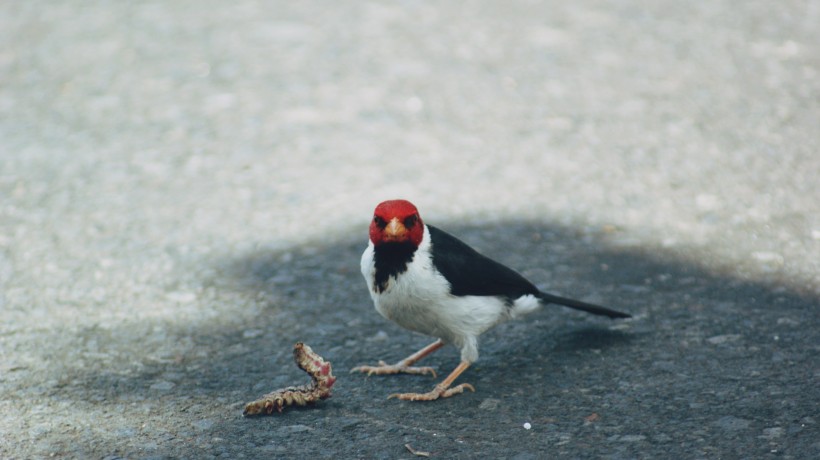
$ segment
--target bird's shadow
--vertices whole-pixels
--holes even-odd
[[[555,352],[593,350],[623,346],[628,346],[631,341],[635,338],[636,333],[619,330],[613,330],[606,328],[588,326],[588,327],[573,328],[566,332],[560,334],[557,338],[557,345],[554,349]]]

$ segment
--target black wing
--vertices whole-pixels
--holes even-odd
[[[500,296],[512,300],[526,294],[538,295],[539,291],[531,282],[512,269],[479,253],[468,245],[450,234],[435,227],[428,225],[432,245],[433,263],[437,270],[442,273],[451,285],[451,294],[458,296]]]
[[[557,304],[594,314],[616,318],[627,318],[631,315],[604,307],[539,291],[537,287],[514,270],[479,253],[465,243],[453,236],[428,224],[432,244],[433,264],[451,284],[451,294],[458,296],[503,296],[510,302],[523,295],[530,294],[534,295],[546,303]]]

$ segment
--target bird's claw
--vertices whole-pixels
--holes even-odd
[[[475,388],[469,383],[463,383],[454,387],[445,387],[437,386],[431,391],[427,393],[402,393],[392,394],[387,398],[390,399],[394,398],[407,401],[432,401],[441,398],[447,398],[457,394],[461,394],[466,390],[470,390],[471,392],[475,392]]]
[[[365,365],[356,367],[351,369],[350,373],[360,372],[369,375],[388,375],[404,373],[404,374],[423,375],[432,375],[433,379],[437,377],[435,370],[431,367],[418,367],[408,366],[400,363],[392,365],[389,365],[383,361],[379,361],[378,366],[371,366]]]

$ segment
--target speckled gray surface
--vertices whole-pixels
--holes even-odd
[[[3,2],[0,13],[0,458],[411,458],[404,444],[439,458],[541,458],[545,456],[624,458],[818,458],[820,452],[820,76],[820,2],[677,2],[254,2]],[[525,273],[544,289],[618,307],[636,318],[615,323],[555,308],[500,327],[483,337],[480,361],[462,377],[479,391],[429,405],[385,400],[391,392],[427,389],[432,379],[410,376],[380,378],[346,374],[354,365],[402,358],[428,341],[382,320],[371,306],[357,267],[368,218],[376,202],[397,196],[414,200],[426,218]],[[241,418],[242,404],[268,391],[307,379],[290,361],[290,347],[301,339],[333,363],[339,378],[334,397],[315,408],[259,419]],[[446,373],[458,360],[454,349],[444,349],[427,363]]]

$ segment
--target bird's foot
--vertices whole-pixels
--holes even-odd
[[[436,373],[432,367],[417,367],[409,366],[401,362],[393,365],[389,365],[383,361],[379,361],[378,366],[359,366],[351,369],[350,373],[358,372],[365,373],[368,375],[387,375],[405,373],[405,374],[424,375],[432,375],[435,379]]]
[[[388,399],[394,398],[407,401],[432,401],[441,398],[447,398],[457,394],[462,394],[466,389],[475,392],[475,388],[471,384],[463,383],[454,387],[449,387],[445,385],[439,384],[431,391],[427,393],[403,393],[393,394],[388,397]]]

